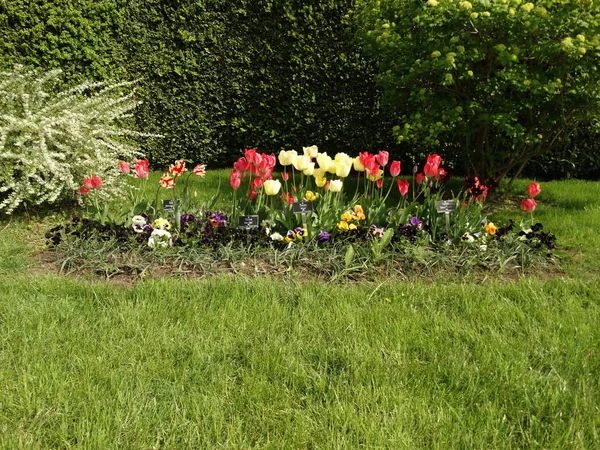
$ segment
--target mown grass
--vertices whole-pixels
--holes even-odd
[[[303,279],[293,272],[275,277],[222,275],[200,280],[166,278],[121,285],[49,274],[37,263],[45,230],[70,214],[52,211],[1,221],[0,239],[0,447],[10,449],[63,448],[118,449],[201,448],[388,448],[392,449],[503,448],[597,449],[600,426],[600,288],[600,185],[594,182],[561,181],[543,184],[534,218],[556,235],[564,257],[561,273],[514,279],[452,279],[436,277],[408,282],[389,278],[367,283],[327,283]],[[518,180],[507,200],[494,205],[498,218],[530,219],[519,210],[518,199],[526,190],[528,180]],[[206,200],[216,191],[215,181],[193,180]],[[216,172],[226,187],[227,172]]]
[[[2,325],[0,363],[1,390],[0,429],[4,448],[397,448],[595,448],[599,439],[600,369],[600,299],[598,291],[584,282],[523,280],[513,284],[489,283],[485,286],[463,284],[393,283],[358,285],[329,285],[280,281],[267,278],[233,280],[227,277],[199,282],[149,281],[130,288],[51,277],[0,279]]]

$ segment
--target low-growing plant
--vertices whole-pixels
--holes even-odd
[[[116,241],[126,250],[145,248],[147,254],[173,255],[185,265],[185,249],[203,249],[217,261],[248,260],[259,254],[262,261],[271,259],[267,252],[275,252],[274,259],[285,262],[289,271],[300,262],[304,267],[312,267],[311,260],[322,267],[329,266],[326,272],[338,276],[366,272],[405,273],[415,269],[428,271],[433,268],[463,272],[477,267],[501,271],[523,268],[544,257],[555,247],[555,237],[532,219],[537,195],[542,191],[539,183],[531,183],[521,206],[531,217],[523,216],[519,227],[512,220],[498,225],[491,221],[484,204],[489,189],[476,178],[467,178],[464,192],[450,195],[445,189],[448,176],[438,155],[429,155],[420,173],[418,166],[412,182],[400,178],[400,164],[394,160],[388,169],[386,152],[375,155],[364,152],[354,159],[343,153],[331,159],[313,146],[304,149],[304,154],[281,152],[279,158],[249,149],[235,164],[230,177],[234,198],[230,211],[213,210],[214,198],[208,206],[190,197],[186,163],[180,160],[171,165],[157,183],[155,201],[139,203],[148,207],[143,212],[136,205],[129,216],[120,222],[104,221],[101,213],[91,218],[75,218],[71,223],[53,228],[46,236],[49,246],[68,249],[69,241],[101,242]],[[344,191],[352,166],[358,174],[356,191],[350,199]],[[162,190],[172,194],[170,209],[161,209],[157,203]],[[199,165],[191,173],[204,177],[206,167]],[[274,171],[278,158],[284,168],[279,174]],[[122,170],[127,173],[127,163],[121,162]],[[277,269],[279,265],[267,263],[269,267]],[[412,201],[408,199],[412,183]],[[392,178],[384,178],[387,170]]]
[[[13,71],[0,74],[0,211],[9,214],[21,205],[32,205],[49,204],[76,198],[78,189],[99,188],[98,179],[104,186],[94,194],[103,202],[123,195],[123,187],[120,182],[119,160],[132,160],[142,155],[131,142],[131,138],[142,134],[127,129],[124,124],[129,115],[138,104],[134,97],[133,82],[110,83],[106,82],[98,83],[85,82],[71,89],[53,95],[52,86],[60,78],[61,70],[54,70],[46,72],[25,70],[18,66]],[[94,180],[96,184],[85,187],[81,184],[85,179]]]

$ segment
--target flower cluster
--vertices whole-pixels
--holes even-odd
[[[541,191],[541,187],[538,183],[532,182],[528,188],[528,192],[529,198],[522,200],[522,207],[524,211],[531,213],[534,211],[537,205],[535,198]]]
[[[337,226],[339,230],[345,231],[352,230],[356,230],[359,222],[366,219],[363,209],[361,205],[355,205],[353,210],[349,210],[344,212],[341,216],[341,220]]]

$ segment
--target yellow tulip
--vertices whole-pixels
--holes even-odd
[[[315,163],[311,162],[306,169],[303,170],[304,175],[308,176],[312,176],[314,173],[315,167]]]
[[[266,195],[273,196],[278,194],[281,188],[281,182],[278,180],[266,180],[264,183],[264,190],[266,194]]]
[[[378,175],[376,176],[374,176],[367,174],[367,179],[369,179],[371,181],[376,181],[382,178],[383,174],[383,170],[379,170]]]
[[[347,162],[342,163],[340,162],[336,164],[336,175],[341,178],[344,178],[348,176],[350,172],[352,165],[351,163],[345,163]]]
[[[282,150],[279,155],[278,158],[279,161],[282,166],[287,166],[292,164],[298,153],[294,150],[290,150],[288,151]]]
[[[293,160],[293,164],[296,170],[301,171],[302,171],[306,170],[311,162],[310,158],[305,155],[301,155],[303,156],[297,155]]]
[[[365,168],[361,161],[359,157],[355,157],[357,158],[354,158],[353,163],[354,170],[358,172],[364,172],[365,170]]]
[[[330,182],[329,189],[332,192],[339,192],[342,190],[343,184],[342,180],[333,180]]]
[[[313,146],[307,147],[303,147],[303,151],[304,155],[305,155],[312,159],[317,157],[318,153],[318,147],[314,145]]]
[[[315,182],[317,186],[318,187],[322,187],[326,184],[327,180],[327,178],[325,177],[317,177],[315,178]]]
[[[319,196],[319,194],[318,193],[314,193],[311,191],[307,191],[304,198],[305,201],[312,201],[316,200]]]
[[[317,164],[318,162],[320,168],[326,171],[333,161],[332,158],[327,155],[327,153],[319,153],[317,156]]]

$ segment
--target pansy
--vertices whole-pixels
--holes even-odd
[[[364,212],[364,211],[361,205],[355,205],[354,208],[355,220],[365,220],[366,218]]]
[[[475,237],[469,233],[467,232],[462,235],[461,240],[464,242],[473,242],[475,241]]]
[[[331,234],[325,230],[321,230],[317,236],[317,240],[320,244],[324,244],[330,242],[331,238]]]
[[[498,229],[495,225],[494,223],[490,222],[486,224],[484,230],[485,228],[486,233],[490,234],[491,235],[495,235]]]
[[[344,221],[342,221],[337,224],[338,229],[342,231],[347,231],[349,228],[348,222]]]
[[[416,216],[414,216],[410,219],[409,223],[415,228],[421,230],[423,229],[423,221],[419,220]]]
[[[144,216],[140,215],[134,215],[132,219],[132,226],[133,230],[137,233],[142,233],[144,230],[144,228],[147,224],[147,220]]]
[[[169,221],[163,218],[156,218],[152,224],[152,227],[156,230],[169,230],[171,227]]]
[[[167,247],[173,245],[171,237],[171,233],[165,230],[161,229],[155,229],[150,236],[148,242],[148,246],[152,248],[161,247]]]
[[[376,224],[372,224],[369,228],[369,231],[374,237],[379,238],[383,235],[384,231],[384,229],[375,225]]]

